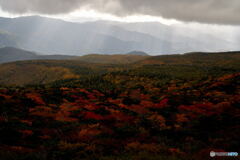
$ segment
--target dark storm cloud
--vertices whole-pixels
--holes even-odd
[[[68,13],[77,9],[82,8],[93,9],[98,11],[112,14],[120,16],[123,16],[135,14],[144,14],[156,16],[161,16],[165,18],[171,18],[183,21],[192,21],[208,23],[229,24],[240,24],[240,0],[0,0],[0,5],[3,10],[14,13],[32,13],[55,14]]]

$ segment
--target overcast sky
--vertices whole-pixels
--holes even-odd
[[[240,21],[240,0],[0,0],[0,5],[2,10],[9,13],[17,15],[22,14],[33,14],[56,15],[58,14],[63,15],[68,15],[74,13],[82,13],[84,10],[87,16],[87,11],[91,11],[90,16],[105,16],[109,16],[109,18],[116,18],[129,16],[136,15],[146,15],[151,16],[156,19],[156,17],[161,18],[165,20],[174,19],[178,21],[191,22],[195,22],[215,24],[234,25],[239,25]]]

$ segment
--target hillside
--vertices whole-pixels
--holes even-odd
[[[147,56],[149,55],[145,52],[139,51],[133,51],[126,54],[129,55],[138,55],[143,56]]]
[[[110,160],[114,159],[125,160],[137,160],[141,159],[160,160],[199,160],[208,159],[210,151],[234,151],[239,148],[239,135],[240,129],[239,125],[240,103],[240,80],[239,53],[219,53],[213,54],[200,53],[166,56],[158,56],[154,61],[159,63],[151,64],[155,57],[147,57],[150,59],[130,64],[109,64],[89,63],[78,60],[44,60],[24,61],[5,64],[0,65],[0,110],[2,114],[0,118],[0,159],[61,160],[71,160],[75,159],[88,160]],[[6,86],[11,83],[23,86]],[[25,84],[35,84],[29,86]]]
[[[18,45],[18,41],[17,43],[16,37],[4,31],[3,32],[0,28],[0,48],[3,47],[9,46],[13,47],[17,47]]]
[[[67,60],[58,61],[56,60],[37,60],[33,61],[22,61],[11,63],[4,64],[0,65],[0,83],[3,84],[9,84],[13,85],[14,84],[18,85],[35,84],[43,84],[52,82],[58,80],[64,79],[79,78],[79,76],[82,76],[96,73],[98,70],[97,65],[93,66],[96,70],[91,69],[91,65],[90,65],[85,62],[78,61],[72,60],[73,61]]]
[[[137,62],[141,60],[149,58],[148,57],[148,55],[131,54],[127,54],[125,55],[121,54],[113,55],[103,55],[95,54],[92,54],[88,55],[82,56],[78,58],[79,60],[84,61],[91,63],[95,63],[112,64],[129,64],[135,62]]]
[[[0,83],[5,85],[9,84],[13,85],[40,84],[46,84],[57,80],[76,79],[70,81],[71,85],[74,84],[78,85],[84,78],[89,77],[98,76],[106,74],[116,78],[121,78],[121,76],[130,78],[133,77],[145,77],[150,79],[153,77],[152,81],[156,78],[165,83],[172,80],[197,79],[205,78],[211,76],[220,76],[226,74],[236,73],[240,71],[240,56],[239,52],[227,52],[225,53],[194,53],[181,55],[161,56],[146,56],[124,55],[88,55],[75,58],[71,60],[38,60],[17,62],[0,65]]]
[[[66,59],[71,59],[75,58],[74,56],[56,55],[42,55],[32,52],[24,50],[11,47],[3,47],[5,48],[0,48],[0,63],[3,63],[16,61],[40,59],[53,59],[57,60]]]
[[[149,64],[154,65],[154,64],[158,65],[163,64],[168,64],[175,65],[173,64],[192,65],[225,65],[233,63],[236,64],[239,62],[240,56],[240,52],[217,52],[213,53],[203,52],[191,52],[193,53],[188,53],[181,55],[171,55],[153,56],[148,58],[141,61],[137,62],[137,64],[145,65]]]
[[[15,61],[22,60],[27,60],[36,58],[38,56],[34,53],[23,50],[10,47],[6,47],[4,48],[0,48],[0,63]]]

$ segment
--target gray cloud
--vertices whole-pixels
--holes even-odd
[[[193,21],[206,23],[229,24],[240,24],[240,0],[0,0],[0,5],[3,10],[13,13],[34,13],[51,14],[55,14],[68,13],[77,9],[85,8],[89,9],[93,9],[101,12],[108,13],[120,16],[123,16],[135,14],[144,14],[156,16],[161,16],[165,18],[171,18],[183,21]]]

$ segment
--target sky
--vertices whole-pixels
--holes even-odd
[[[179,24],[183,22],[173,19],[167,19],[160,16],[145,15],[141,14],[136,14],[123,16],[123,17],[112,14],[107,13],[103,13],[92,9],[80,9],[67,13],[52,14],[46,13],[39,13],[35,11],[34,11],[19,13],[12,12],[4,9],[0,5],[0,17],[8,17],[12,18],[21,16],[40,15],[48,17],[63,19],[68,21],[79,22],[93,21],[102,20],[107,20],[114,21],[131,23],[132,22],[159,22],[166,25]]]
[[[143,21],[145,19],[151,19],[166,21],[166,23],[169,21],[195,22],[212,24],[233,25],[239,25],[240,13],[240,0],[0,0],[1,15],[3,11],[9,13],[9,15],[39,14],[55,16],[60,15],[76,17],[76,16],[83,17],[89,15],[89,18],[93,17],[101,17],[109,19],[119,19],[134,20],[138,19]],[[147,14],[148,18],[144,18]]]

